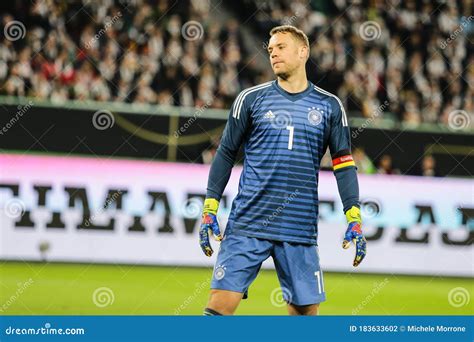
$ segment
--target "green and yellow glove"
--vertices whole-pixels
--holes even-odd
[[[366,256],[367,243],[365,238],[363,235],[361,227],[361,220],[360,209],[354,205],[351,209],[347,210],[345,214],[348,223],[348,227],[345,234],[344,240],[342,245],[344,249],[348,249],[350,246],[350,242],[352,241],[356,247],[356,252],[353,264],[354,267],[358,266]]]
[[[201,248],[205,255],[209,257],[213,255],[213,250],[210,243],[209,235],[213,235],[216,241],[221,241],[222,237],[216,217],[219,205],[219,203],[216,199],[212,198],[207,198],[204,202],[204,206],[201,223],[199,235],[199,240]]]

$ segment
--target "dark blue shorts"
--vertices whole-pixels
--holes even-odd
[[[281,288],[280,294],[275,294],[274,289],[269,289],[272,303],[278,300],[278,295],[283,297],[284,301],[300,306],[314,304],[325,301],[325,296],[322,272],[320,266],[317,246],[268,240],[238,235],[227,231],[221,243],[211,283],[211,289],[220,289],[243,293],[246,299],[249,287],[256,277],[263,262],[271,256],[274,262]]]

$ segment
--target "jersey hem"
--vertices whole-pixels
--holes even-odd
[[[276,236],[272,237],[270,237],[266,234],[261,234],[249,232],[249,231],[237,228],[236,229],[235,224],[233,228],[232,226],[232,233],[243,236],[261,239],[266,240],[282,242],[295,243],[309,245],[313,245],[318,246],[317,241],[317,239],[311,239],[311,241],[306,240],[308,239],[296,238],[291,239],[285,238],[280,238]]]

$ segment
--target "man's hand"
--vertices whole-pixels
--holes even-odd
[[[209,257],[213,255],[213,250],[210,243],[209,235],[213,235],[216,241],[221,241],[222,237],[216,217],[219,203],[216,199],[211,198],[207,198],[204,203],[204,207],[202,216],[202,220],[199,235],[201,249],[202,249],[205,255]]]
[[[348,227],[346,231],[344,240],[342,245],[344,249],[348,249],[350,247],[350,243],[352,240],[356,247],[356,252],[353,264],[354,267],[358,266],[366,256],[366,240],[362,233],[361,224],[360,208],[354,206],[346,212],[346,216],[348,224]]]

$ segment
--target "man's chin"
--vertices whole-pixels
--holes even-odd
[[[274,71],[275,75],[280,78],[285,79],[287,79],[289,77],[289,73],[285,71],[284,71],[276,70],[278,71]]]

